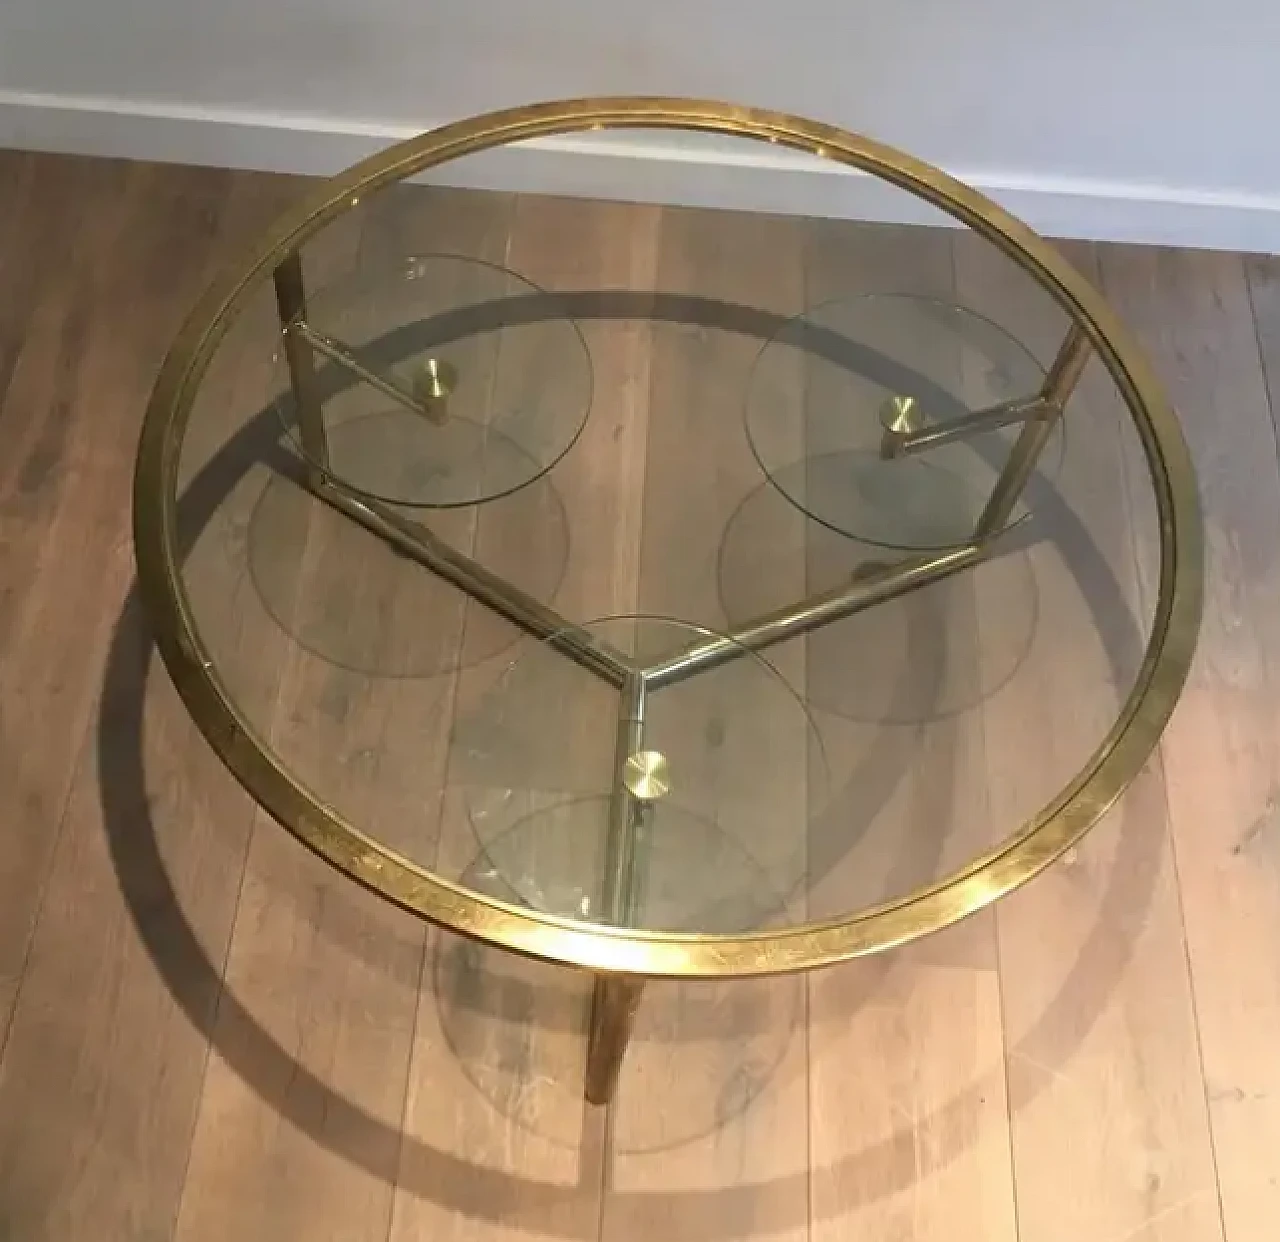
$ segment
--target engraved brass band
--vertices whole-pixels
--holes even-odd
[[[1102,298],[1052,248],[994,204],[935,168],[870,140],[801,118],[718,103],[675,99],[605,98],[538,104],[464,120],[394,146],[320,185],[212,283],[178,334],[159,376],[142,431],[134,488],[134,528],[139,580],[162,658],[197,725],[238,780],[287,830],[350,877],[435,923],[521,953],[604,972],[671,977],[742,976],[811,968],[884,949],[940,929],[979,909],[1028,880],[1078,840],[1110,806],[1149,758],[1177,701],[1190,664],[1201,612],[1202,539],[1193,471],[1180,429],[1151,372]],[[398,854],[345,820],[293,776],[239,711],[203,643],[182,580],[177,552],[176,486],[181,445],[197,391],[220,340],[252,291],[289,260],[301,244],[369,193],[460,156],[512,142],[596,128],[671,128],[726,134],[788,146],[875,175],[939,207],[987,239],[1044,287],[1070,316],[1075,326],[1067,371],[1096,351],[1132,414],[1149,465],[1161,532],[1159,587],[1150,641],[1130,695],[1105,739],[1075,779],[1051,803],[995,849],[955,873],[891,902],[821,923],[735,935],[661,933],[585,924],[511,905],[464,889]],[[631,997],[619,994],[600,1006],[599,1018],[626,1027]],[[1012,454],[1005,473],[1034,465],[1034,444]],[[1053,423],[1038,418],[1023,425],[1024,437]],[[1022,489],[1011,476],[998,507]]]

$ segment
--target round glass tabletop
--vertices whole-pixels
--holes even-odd
[[[134,503],[139,576],[161,652],[198,727],[256,799],[302,841],[360,883],[432,921],[505,948],[602,972],[699,978],[786,972],[888,948],[938,930],[1016,888],[1076,842],[1135,776],[1158,739],[1188,669],[1199,612],[1200,561],[1193,481],[1177,424],[1098,296],[1055,254],[963,186],[874,144],[802,120],[696,102],[604,100],[538,106],[426,136],[319,189],[206,293],[161,373],[141,443]],[[928,296],[865,292],[866,272],[885,269],[883,227],[674,209],[646,234],[646,215],[551,199],[514,211],[509,197],[391,184],[469,149],[641,119],[670,128],[719,129],[881,172],[968,222],[1034,280],[959,281],[948,232],[925,281],[919,231],[900,242]],[[350,278],[308,244],[349,219],[359,202],[358,253],[392,254]],[[1160,560],[1157,589],[1133,568]]]
[[[952,426],[977,412],[1037,396],[1045,372],[1024,345],[994,323],[965,306],[908,294],[873,294],[830,300],[793,318],[763,347],[753,369],[746,408],[746,429],[753,453],[770,482],[805,514],[841,534],[891,550],[936,550],[961,546],[971,540],[985,505],[1021,428],[1012,424],[936,445],[921,453],[893,452],[892,435],[898,427],[920,434]],[[1061,421],[1037,461],[1037,475],[1051,481],[1062,466],[1063,438]],[[794,387],[796,373],[803,375],[802,407],[803,453],[796,455],[796,437],[786,434],[797,418],[793,402],[778,399]],[[1030,510],[1020,499],[1009,522],[1021,521]]]
[[[477,504],[515,491],[539,477],[566,453],[583,427],[591,401],[592,373],[586,345],[572,320],[561,316],[522,322],[515,309],[541,295],[536,286],[513,272],[466,256],[406,255],[395,262],[359,264],[355,273],[310,293],[291,332],[302,333],[314,356],[313,392],[325,453],[318,453],[306,435],[290,371],[290,353],[283,342],[276,355],[279,412],[299,451],[351,492],[405,506],[441,508]]]

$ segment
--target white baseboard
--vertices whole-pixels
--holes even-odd
[[[442,172],[451,185],[894,222],[937,222],[937,213],[874,178],[821,161],[764,146],[698,141],[696,136],[630,132],[545,139],[473,157]],[[273,114],[0,91],[0,147],[319,175],[332,173],[417,129]],[[1169,187],[1067,177],[1005,175],[952,170],[1047,236],[1280,253],[1280,197],[1198,187]]]

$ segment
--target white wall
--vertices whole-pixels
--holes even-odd
[[[668,93],[716,97],[803,113],[903,146],[986,188],[1047,231],[1280,250],[1280,5],[1273,0],[256,0],[0,0],[0,143],[319,171],[335,168],[393,136],[489,108],[539,99],[598,93]],[[580,139],[492,175],[546,188],[663,195],[796,210],[877,211],[846,178],[776,174],[764,149],[760,165],[682,158],[666,137],[647,149],[652,158],[642,179],[622,160],[583,155]]]

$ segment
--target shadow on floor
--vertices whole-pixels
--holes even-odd
[[[471,1217],[510,1222],[514,1205],[523,1229],[563,1235],[578,1188],[514,1177],[464,1160],[408,1136],[350,1102],[293,1058],[222,984],[221,965],[206,957],[165,869],[148,803],[143,742],[145,683],[154,666],[154,652],[135,586],[127,600],[110,649],[97,740],[104,819],[118,882],[145,948],[173,997],[196,1029],[213,1038],[215,1017],[237,1037],[218,1046],[221,1057],[270,1107],[334,1154],[401,1188]],[[917,1131],[906,1124],[889,1138],[846,1157],[839,1166],[726,1188],[659,1191],[611,1190],[609,1211],[663,1221],[666,1242],[728,1242],[739,1234],[745,1204],[753,1232],[781,1231],[804,1223],[810,1176],[892,1193],[918,1177]],[[1141,810],[1128,803],[1119,813],[1137,828],[1122,831],[1097,925],[1039,1020],[1006,1055],[1034,1047],[1036,1061],[1051,1068],[1067,1061],[1085,1037],[1126,965],[1157,882],[1161,843],[1157,833],[1143,830]],[[1032,504],[1050,520],[1067,562],[1089,601],[1118,677],[1123,677],[1142,645],[1119,584],[1077,517],[1054,490],[1041,486]],[[592,305],[615,317],[662,317],[767,335],[782,321],[764,312],[729,307],[701,299],[591,293],[547,296],[537,313],[590,316]],[[273,410],[251,419],[194,481],[182,500],[182,529],[197,533],[228,489],[253,461],[286,469]],[[976,1138],[970,1131],[979,1100],[1004,1079],[1004,1064],[995,1064],[932,1114],[919,1119],[917,1127],[949,1138],[932,1159],[939,1168]],[[848,992],[850,1009],[867,1001],[894,966],[889,957],[849,968],[863,971],[865,986]],[[602,1128],[593,1121],[581,1155],[583,1182],[603,1176]],[[942,393],[939,408],[954,407],[954,401]],[[836,351],[847,359],[848,341]],[[1030,1094],[1012,1104],[1025,1108]]]

